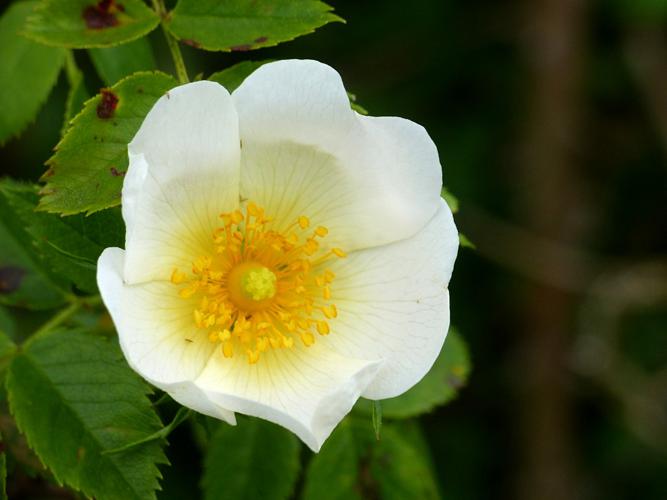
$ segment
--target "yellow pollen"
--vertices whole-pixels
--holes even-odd
[[[314,332],[324,337],[335,329],[334,321],[338,314],[336,306],[330,302],[335,274],[327,267],[327,262],[336,257],[346,257],[346,252],[323,243],[330,231],[325,226],[316,226],[309,235],[304,230],[310,227],[310,219],[304,214],[291,221],[278,221],[285,230],[279,231],[272,227],[273,219],[266,216],[264,208],[249,200],[241,209],[219,215],[223,225],[212,232],[213,245],[210,255],[195,256],[190,269],[172,269],[169,280],[178,287],[178,296],[192,303],[192,322],[210,342],[220,344],[221,358],[232,358],[237,355],[245,356],[249,364],[259,363],[263,353],[271,350],[292,349],[299,345],[310,347],[317,341]]]

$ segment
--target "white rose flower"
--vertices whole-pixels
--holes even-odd
[[[362,116],[352,111],[338,72],[316,61],[289,60],[266,64],[250,75],[232,95],[217,83],[202,81],[177,87],[158,100],[128,147],[130,163],[122,191],[123,218],[126,224],[126,249],[107,248],[98,260],[98,285],[118,331],[120,344],[130,366],[144,378],[186,406],[234,425],[236,412],[266,419],[288,428],[316,452],[360,396],[374,400],[399,396],[418,382],[431,368],[444,342],[449,322],[448,286],[458,247],[458,236],[449,207],[440,199],[441,169],[436,148],[423,127],[402,118]]]

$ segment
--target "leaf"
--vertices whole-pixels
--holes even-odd
[[[56,81],[64,60],[65,52],[61,49],[46,47],[19,35],[26,19],[36,2],[20,2],[10,5],[0,20],[0,83],[0,110],[0,144],[19,134],[35,117],[47,98]]]
[[[89,53],[97,72],[105,84],[109,86],[114,84],[118,81],[127,76],[136,72],[152,70],[156,70],[156,62],[150,42],[147,38],[141,38],[134,41],[115,47],[89,49]]]
[[[56,153],[47,162],[49,168],[42,178],[46,182],[39,208],[46,211],[61,213],[65,215],[87,211],[89,214],[119,204],[123,178],[128,165],[127,145],[135,135],[147,113],[160,96],[178,84],[167,74],[156,72],[142,72],[127,77],[109,89],[105,89],[86,103],[81,113],[75,117],[68,131],[56,148]]]
[[[331,22],[343,20],[331,12],[333,8],[317,0],[257,0],[250,2],[243,0],[180,0],[168,17],[166,27],[182,42],[202,49],[218,51],[245,51],[275,45],[312,32],[316,29]]]
[[[347,416],[338,426],[324,444],[321,450],[311,461],[307,470],[303,495],[303,500],[361,500],[362,489],[358,487],[361,479],[361,459],[366,447],[373,444],[366,445],[359,421]],[[362,439],[358,439],[355,435],[355,430],[361,434]]]
[[[6,461],[6,456],[4,452],[0,452],[0,500],[7,500],[6,485],[7,472]]]
[[[6,382],[10,407],[19,428],[26,437],[29,445],[51,471],[57,481],[98,500],[113,499],[154,499],[160,475],[157,465],[166,462],[160,443],[154,441],[120,454],[102,455],[103,451],[119,447],[160,430],[161,424],[148,399],[149,388],[128,368],[117,345],[105,339],[73,330],[58,330],[27,343],[20,354],[12,360]]]
[[[457,213],[459,209],[459,202],[458,198],[448,191],[444,186],[441,191],[441,197],[445,200],[449,207],[452,213]]]
[[[356,95],[350,92],[347,92],[349,101],[350,101],[350,105],[353,110],[362,115],[368,115],[368,111],[366,109],[356,102],[357,100]]]
[[[380,440],[381,429],[382,425],[382,405],[380,401],[372,401],[372,407],[371,418],[376,439]]]
[[[439,495],[428,453],[417,426],[411,423],[390,423],[383,426],[382,440],[376,441],[370,428],[361,420],[352,416],[347,418],[340,424],[309,465],[305,480],[303,500],[346,500],[372,498],[391,499],[401,500],[406,498],[437,499]]]
[[[17,348],[13,341],[9,337],[4,331],[0,331],[0,375],[4,376],[4,371],[7,365],[15,353]]]
[[[407,498],[434,499],[440,498],[437,483],[434,476],[430,457],[419,428],[414,422],[397,425],[387,425],[384,430],[382,439],[374,449],[370,463],[370,474],[379,484],[380,498],[387,500],[402,500]]]
[[[237,427],[221,424],[209,443],[208,453],[205,459],[202,486],[207,500],[261,500],[284,499],[289,498],[298,479],[300,443],[293,434],[274,424],[257,418],[241,419]]]
[[[461,247],[465,248],[469,248],[474,250],[476,249],[476,245],[472,242],[470,241],[468,237],[461,233],[459,233],[459,242]]]
[[[435,407],[443,405],[455,398],[459,389],[466,383],[471,367],[467,348],[464,341],[455,329],[450,329],[445,344],[432,368],[422,380],[403,395],[394,398],[382,400],[382,413],[384,418],[408,418],[432,411]],[[354,410],[371,416],[372,408],[372,401],[360,399]]]
[[[54,271],[85,292],[97,293],[96,274],[96,263],[99,256],[106,247],[123,246],[125,230],[119,209],[106,210],[86,217],[81,214],[67,217],[61,217],[51,214],[36,211],[39,199],[37,186],[16,183],[6,180],[0,183],[0,191],[33,239],[36,246]]]
[[[265,60],[261,61],[244,61],[212,74],[207,80],[217,82],[223,86],[231,93],[238,88],[245,79],[259,67],[271,61],[272,60]]]
[[[12,306],[18,306],[33,309],[49,309],[60,306],[65,302],[64,293],[62,286],[48,269],[47,265],[32,243],[32,239],[0,190],[0,258],[0,303]]]
[[[114,0],[69,0],[65,3],[61,0],[41,0],[28,19],[24,32],[29,38],[46,45],[70,48],[87,48],[112,46],[131,41],[147,34],[159,24],[159,17],[140,0],[125,0],[121,2]]]
[[[61,137],[65,134],[73,118],[81,109],[83,105],[90,97],[85,87],[83,74],[76,65],[73,54],[69,51],[66,58],[66,70],[69,87],[65,107],[65,116],[63,126],[61,130]]]

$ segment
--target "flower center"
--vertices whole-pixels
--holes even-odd
[[[293,348],[296,339],[308,347],[315,343],[315,333],[326,336],[331,330],[329,321],[337,317],[337,308],[331,301],[331,285],[336,275],[325,264],[333,258],[346,256],[340,248],[324,249],[319,242],[328,235],[328,229],[322,226],[309,231],[310,221],[306,216],[300,216],[281,232],[270,228],[271,218],[266,217],[263,209],[250,201],[243,209],[220,215],[224,225],[213,232],[214,252],[210,255],[201,256],[194,261],[190,274],[174,268],[170,282],[180,286],[179,297],[193,301],[193,319],[196,326],[206,332],[210,341],[220,343],[224,357],[231,358],[238,352],[245,353],[250,364],[257,363],[261,353],[271,349]]]
[[[275,274],[266,267],[258,263],[250,261],[239,264],[233,268],[229,274],[228,281],[228,289],[231,301],[240,309],[253,311],[266,308],[271,303],[270,299],[274,297],[276,293],[276,286],[277,278]]]

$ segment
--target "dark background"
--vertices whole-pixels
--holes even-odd
[[[667,2],[663,0],[553,0],[513,1],[413,0],[409,2],[332,0],[337,13],[347,20],[282,46],[241,54],[204,53],[183,46],[190,75],[211,73],[243,59],[316,58],[339,69],[349,90],[372,115],[401,115],[424,125],[438,144],[447,188],[459,197],[458,228],[477,245],[477,250],[461,249],[451,285],[452,319],[469,344],[474,367],[469,384],[454,403],[423,419],[443,495],[450,499],[667,499],[667,175]],[[36,181],[59,136],[67,85],[63,75],[38,119],[19,140],[11,141],[0,154],[1,173]],[[77,51],[77,62],[84,69],[91,94],[101,86],[84,51]],[[151,36],[162,69],[170,71],[169,55],[158,29]]]

